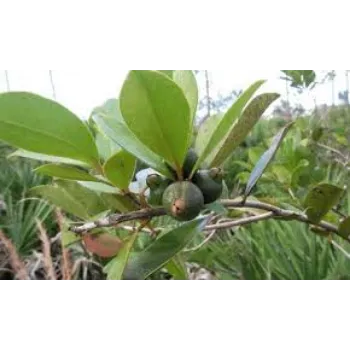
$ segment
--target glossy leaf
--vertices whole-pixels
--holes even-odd
[[[100,194],[104,193],[111,194],[119,194],[121,193],[120,189],[117,188],[103,183],[96,183],[83,181],[79,181],[78,184],[82,186],[84,188],[89,190]]]
[[[138,236],[138,233],[135,233],[128,241],[124,243],[124,247],[120,250],[118,256],[109,263],[104,269],[104,271],[107,275],[107,279],[110,280],[122,280],[125,269],[129,260],[130,254],[133,247]]]
[[[223,116],[225,115],[221,113],[208,117],[200,126],[196,137],[195,144],[195,149],[198,155],[203,154],[208,144],[208,142],[212,137],[215,131],[222,120]]]
[[[270,106],[273,102],[277,100],[280,96],[279,94],[271,93],[266,93],[268,94],[263,94],[257,97],[250,103],[229,133],[228,133],[219,149],[216,151],[212,161],[211,162],[211,167],[218,167],[222,165],[232,154],[237,147],[244,141],[249,134],[265,112]]]
[[[57,180],[55,183],[61,188],[67,192],[74,200],[84,207],[84,209],[89,215],[90,218],[101,213],[109,209],[97,193],[81,185],[77,182],[64,180]],[[100,184],[96,183],[96,185],[104,185]]]
[[[61,157],[74,159],[85,162],[95,167],[99,162],[97,149],[92,136],[86,125],[75,115],[66,108],[55,102],[31,93],[21,92],[12,92],[8,93],[0,94],[0,139],[13,146],[19,148],[32,152]]]
[[[50,203],[70,214],[72,214],[81,219],[89,219],[89,215],[84,205],[62,188],[46,185],[48,186],[41,186],[30,189],[30,195],[42,197]]]
[[[127,152],[123,150],[117,153],[108,160],[104,166],[104,172],[109,181],[113,184],[120,189],[124,190],[128,190],[130,184],[133,178],[135,172],[136,166],[136,160],[134,156]]]
[[[74,165],[82,167],[88,167],[87,163],[82,162],[75,160],[67,158],[58,157],[50,156],[38,153],[31,152],[23,150],[17,150],[8,156],[8,158],[12,158],[17,157],[25,158],[35,160],[42,162],[54,163],[59,164],[63,164]]]
[[[295,123],[290,123],[284,128],[278,134],[273,141],[271,146],[268,151],[265,152],[255,167],[249,179],[245,193],[246,199],[251,193],[251,192],[267,168],[273,160],[276,154],[284,139],[293,125]]]
[[[166,76],[156,71],[151,71],[141,70],[137,71],[133,70],[129,74],[123,86],[120,97],[120,106],[123,117],[129,128],[142,143],[155,153],[162,157],[170,164],[178,169],[182,167],[191,139],[191,129],[192,129],[189,104],[181,88],[173,81]]]
[[[86,181],[99,182],[97,178],[84,171],[74,167],[66,165],[48,164],[35,169],[35,172],[48,176],[55,178],[70,180],[82,181]]]
[[[199,94],[197,81],[193,71],[189,70],[174,70],[172,77],[175,82],[183,91],[188,101],[191,111],[191,125],[193,125],[193,122],[196,115],[199,101]]]
[[[146,146],[142,144],[128,128],[128,127],[121,123],[115,122],[112,124],[107,122],[100,116],[95,116],[94,118],[100,130],[108,137],[120,145],[124,149],[149,166],[165,176],[169,178],[173,178],[172,174],[166,166],[161,157],[149,150]]]
[[[159,72],[160,72],[168,76],[168,77],[173,78],[173,76],[174,70],[159,70]]]
[[[164,235],[144,251],[139,253],[133,254],[130,258],[129,262],[125,270],[124,279],[129,280],[144,280],[167,264],[170,261],[188,245],[194,238],[198,234],[203,230],[207,223],[209,217],[205,217],[186,223]]]
[[[200,155],[199,159],[195,168],[194,171],[198,169],[223,141],[226,139],[236,120],[241,116],[242,112],[247,104],[260,87],[266,82],[264,81],[258,81],[245,91],[225,114],[213,133],[210,138],[205,142],[205,146],[204,150]]]
[[[220,202],[215,202],[210,204],[209,204],[205,206],[205,208],[217,214],[222,215],[227,215],[228,211]]]
[[[102,199],[106,205],[110,210],[118,211],[119,212],[124,213],[137,210],[137,207],[135,202],[127,196],[116,194],[101,193],[100,195]]]
[[[121,150],[121,147],[109,138],[103,134],[99,131],[98,131],[96,135],[95,140],[98,150],[100,157],[104,163],[106,161],[116,153]]]
[[[314,223],[319,223],[328,212],[338,203],[342,196],[344,191],[343,189],[329,184],[320,184],[312,189],[307,196],[304,205],[308,218]]]
[[[62,241],[63,247],[67,248],[74,244],[82,241],[82,237],[76,234],[65,229],[65,230],[62,231]]]
[[[119,99],[108,99],[102,106],[95,108],[93,112],[92,113],[91,118],[93,121],[93,117],[97,115],[101,116],[105,119],[111,120],[113,121],[125,123],[120,109]]]
[[[350,237],[350,217],[349,217],[345,219],[340,223],[339,230],[339,232],[342,237],[348,240]]]

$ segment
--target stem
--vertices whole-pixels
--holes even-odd
[[[323,221],[317,224],[313,222],[303,213],[287,210],[265,203],[248,200],[244,202],[241,200],[222,200],[221,204],[227,208],[232,209],[238,208],[257,209],[268,212],[263,214],[249,217],[234,221],[229,220],[228,222],[212,225],[208,225],[204,230],[209,231],[220,229],[228,229],[270,219],[293,221],[298,221],[337,235],[344,239],[344,238],[340,233],[338,227],[330,223]],[[167,215],[166,209],[162,208],[156,209],[146,209],[134,212],[123,214],[115,214],[97,221],[84,224],[80,226],[70,228],[71,231],[77,234],[84,234],[97,228],[110,227],[115,227],[125,222],[149,220],[155,217],[159,217]],[[350,238],[348,238],[347,241],[350,242]]]

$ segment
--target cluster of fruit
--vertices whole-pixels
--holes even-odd
[[[215,202],[221,197],[223,190],[223,173],[220,169],[216,168],[208,170],[200,169],[190,178],[193,170],[198,160],[198,156],[192,148],[188,153],[183,168],[183,180],[179,180],[174,181],[156,174],[147,176],[147,185],[151,191],[148,200],[149,205],[154,206],[163,206],[167,211],[168,215],[181,222],[193,220],[200,214],[205,205]]]

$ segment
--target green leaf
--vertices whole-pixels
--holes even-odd
[[[314,84],[317,77],[315,71],[313,70],[304,70],[304,82],[306,86],[306,87],[310,87],[313,83]]]
[[[256,165],[265,152],[265,149],[262,147],[253,147],[248,150],[248,155],[250,163],[251,163],[254,165]]]
[[[116,194],[101,193],[100,195],[102,199],[106,205],[106,207],[110,208],[110,210],[114,210],[119,212],[124,213],[137,210],[137,207],[135,202],[134,202],[127,196]]]
[[[152,168],[171,179],[173,178],[173,174],[169,170],[163,161],[162,158],[157,155],[151,151],[136,138],[128,128],[124,124],[116,122],[108,124],[101,116],[95,116],[94,119],[102,133],[103,133],[112,140],[119,144],[121,147]]]
[[[79,236],[67,230],[63,230],[62,235],[62,241],[63,247],[67,248],[72,245],[81,241],[82,240],[82,236]]]
[[[306,209],[306,213],[309,219],[314,223],[319,223],[323,218],[340,200],[343,194],[344,190],[341,188],[328,184],[321,184],[314,187],[308,194],[305,200],[304,206]]]
[[[228,210],[219,202],[215,202],[210,204],[209,204],[205,206],[205,208],[214,212],[217,214],[223,215],[227,215],[228,214]]]
[[[89,219],[89,215],[86,209],[82,203],[81,203],[62,188],[51,186],[40,186],[31,189],[29,193],[32,195],[38,196],[43,198],[52,204],[70,214],[72,214],[77,217],[84,220]]]
[[[125,269],[128,262],[131,251],[133,247],[138,236],[138,233],[135,233],[125,244],[119,253],[117,257],[110,261],[110,262],[104,269],[104,271],[107,275],[107,279],[110,280],[122,280]]]
[[[182,90],[176,83],[166,76],[156,71],[151,71],[141,70],[137,71],[133,70],[129,74],[123,86],[120,97],[120,106],[124,120],[132,132],[142,143],[155,153],[162,157],[171,165],[181,170],[191,139],[191,133],[192,127],[190,115],[191,111],[187,100]]]
[[[94,115],[99,115],[106,119],[117,121],[123,123],[124,123],[124,121],[120,108],[119,100],[117,99],[109,99],[101,106],[94,109],[91,116],[90,120],[93,120]]]
[[[98,131],[96,135],[95,140],[98,150],[100,156],[103,161],[106,161],[116,153],[121,150],[120,146],[99,131]]]
[[[99,160],[97,149],[92,136],[86,125],[75,115],[66,108],[55,102],[31,93],[21,92],[12,92],[8,93],[0,94],[0,139],[13,146],[19,148],[32,152],[61,157],[75,159],[81,161],[86,162],[94,167],[98,166]]]
[[[172,79],[173,77],[174,70],[160,70],[158,71],[166,75]]]
[[[197,81],[193,71],[189,70],[175,70],[173,73],[173,79],[178,86],[182,89],[186,97],[190,107],[191,111],[191,125],[193,125],[194,119],[196,115],[199,101],[199,94]],[[192,129],[191,132],[192,134]]]
[[[348,240],[350,237],[350,217],[349,217],[345,219],[340,223],[339,230],[339,232],[342,237]]]
[[[173,275],[174,280],[180,280],[184,281],[189,279],[188,274],[186,268],[185,261],[184,263],[183,258],[179,253],[179,255],[173,258],[166,266],[166,268],[169,274]]]
[[[208,217],[204,217],[185,224],[175,229],[164,235],[144,251],[140,253],[133,254],[130,258],[129,262],[125,270],[124,279],[129,280],[144,280],[167,264],[171,260],[187,246],[194,238],[198,234],[202,232],[208,221]]]
[[[265,152],[255,167],[249,179],[245,193],[245,198],[247,198],[251,193],[253,189],[269,165],[273,160],[278,150],[289,131],[294,124],[295,123],[289,123],[286,127],[282,129],[279,133],[274,139],[271,146],[268,151]]]
[[[231,156],[234,151],[245,139],[249,134],[265,112],[270,106],[273,102],[277,100],[280,96],[279,94],[271,93],[266,93],[268,94],[263,94],[257,97],[250,103],[229,133],[224,139],[223,143],[219,149],[215,154],[214,158],[211,163],[211,167],[216,167],[220,166]]]
[[[52,164],[48,164],[35,169],[34,171],[41,174],[55,178],[65,179],[67,180],[86,181],[99,182],[100,180],[86,172],[77,168],[71,166],[65,165]]]
[[[109,209],[103,201],[99,195],[99,194],[83,186],[78,182],[63,180],[57,180],[55,183],[62,189],[66,191],[74,200],[84,207],[84,209],[89,215],[89,217],[95,216]],[[96,183],[96,185],[104,185],[102,184]],[[93,182],[89,184],[94,184]]]
[[[112,184],[119,188],[123,190],[128,190],[130,184],[133,178],[136,168],[136,160],[134,156],[124,150],[117,153],[108,160],[104,166],[104,171],[105,175]]]
[[[220,113],[219,114],[211,116],[208,118],[203,122],[201,124],[198,131],[195,143],[195,149],[197,153],[198,154],[202,154],[204,153],[209,141],[212,137],[215,131],[222,120],[224,116],[224,114]]]
[[[275,175],[280,183],[288,186],[291,185],[292,181],[292,176],[293,174],[289,169],[282,165],[276,164],[278,165],[274,165],[271,170],[271,173]]]
[[[250,100],[257,91],[257,90],[266,82],[262,80],[255,83],[242,94],[229,110],[225,114],[210,138],[205,143],[206,146],[201,154],[193,172],[194,173],[202,164],[226,138],[235,122],[241,115],[245,107]]]
[[[316,127],[313,131],[311,136],[313,141],[317,142],[321,139],[325,132],[325,128],[321,127]]]
[[[89,166],[85,163],[71,159],[67,158],[58,157],[50,156],[38,153],[29,152],[24,150],[18,150],[8,156],[8,158],[20,157],[39,161],[44,162],[63,164],[74,165],[82,167],[87,167]]]
[[[100,194],[104,193],[113,194],[119,194],[121,193],[120,189],[108,185],[103,183],[95,183],[91,182],[79,181],[79,184],[84,188]]]

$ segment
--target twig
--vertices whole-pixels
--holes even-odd
[[[215,230],[213,230],[205,240],[199,245],[193,248],[188,249],[184,251],[185,253],[188,252],[192,252],[196,251],[200,249],[208,243],[215,235],[217,231]]]
[[[289,220],[293,220],[320,227],[331,233],[336,233],[334,234],[340,235],[337,227],[336,226],[324,221],[321,222],[316,225],[305,214],[279,208],[269,204],[259,202],[251,201],[247,201],[243,204],[241,201],[229,200],[224,200],[220,203],[226,207],[231,208],[244,208],[242,207],[249,208],[258,209],[266,211],[273,213],[275,218],[283,218]],[[350,242],[349,238],[348,241]]]
[[[94,222],[88,223],[79,227],[71,227],[70,230],[77,234],[83,234],[93,230],[97,228],[108,227],[113,227],[125,222],[128,222],[138,220],[144,220],[151,219],[155,217],[166,216],[166,210],[162,208],[159,209],[146,209],[135,212],[126,213],[120,214],[115,214],[105,218],[99,220]]]
[[[57,280],[57,278],[54,267],[53,268],[53,263],[51,255],[51,245],[46,231],[43,226],[41,222],[37,219],[37,228],[38,226],[40,240],[42,241],[43,255],[43,260],[44,266],[47,276],[48,280]]]
[[[316,224],[309,219],[305,214],[289,210],[285,210],[275,206],[265,203],[247,200],[243,202],[240,200],[222,200],[221,204],[227,208],[235,209],[236,208],[246,208],[262,210],[268,212],[258,216],[254,216],[236,221],[232,221],[215,225],[210,225],[205,229],[210,231],[214,229],[227,229],[256,222],[273,218],[278,219],[293,220],[298,221],[321,228],[330,233],[336,234],[343,238],[340,234],[338,228],[334,225],[324,221]],[[69,230],[78,234],[83,234],[88,232],[97,228],[118,226],[121,223],[130,221],[150,219],[166,215],[166,210],[161,208],[159,209],[147,209],[130,213],[113,215],[95,222],[88,223],[78,227],[73,227]],[[346,240],[350,242],[350,238]]]
[[[4,233],[0,230],[0,241],[2,241],[9,254],[10,262],[11,265],[15,273],[17,278],[21,280],[30,280],[29,274],[28,273],[23,262],[20,258],[15,247],[11,241],[6,237]]]
[[[209,235],[201,244],[196,247],[186,250],[184,251],[187,252],[191,252],[196,251],[200,249],[210,241],[215,235],[219,229],[228,229],[240,226],[242,226],[261,221],[270,219],[274,217],[274,213],[266,213],[258,216],[254,216],[234,221],[230,220],[226,221],[225,219],[223,223],[220,222],[214,225],[210,225],[205,228],[205,231],[212,231]]]
[[[347,215],[343,214],[341,211],[336,208],[333,208],[332,211],[336,214],[340,216],[340,217],[344,219],[347,218]]]
[[[230,221],[223,223],[219,223],[214,225],[210,225],[205,228],[206,231],[209,231],[223,229],[228,229],[240,226],[249,225],[249,224],[261,221],[268,220],[274,217],[276,215],[275,214],[271,212],[260,215],[249,217],[242,219],[234,221]]]
[[[338,150],[326,145],[320,143],[316,143],[317,145],[318,146],[324,149],[336,154],[342,158],[345,162],[348,162],[349,161],[348,157],[347,157]]]

